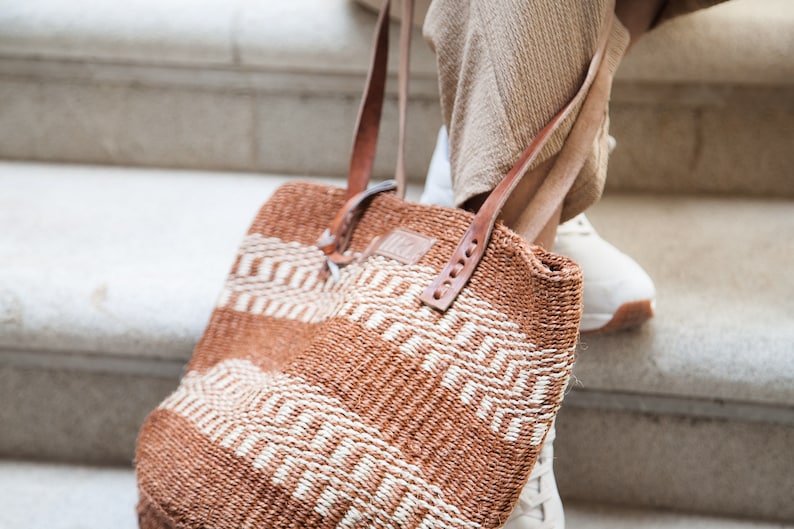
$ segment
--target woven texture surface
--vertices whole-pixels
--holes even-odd
[[[473,217],[464,211],[406,203],[391,195],[379,195],[365,212],[350,242],[353,252],[363,252],[373,238],[399,227],[438,240],[417,264],[407,265],[376,255],[343,268],[339,279],[319,279],[323,253],[313,245],[343,203],[343,191],[299,182],[282,187],[261,210],[243,242],[210,321],[177,391],[148,417],[140,434],[135,464],[140,488],[139,522],[143,529],[216,527],[321,528],[497,528],[506,520],[527,478],[560,403],[571,370],[580,314],[581,272],[570,260],[532,248],[500,224],[470,283],[445,314],[421,305],[418,296],[448,259]]]

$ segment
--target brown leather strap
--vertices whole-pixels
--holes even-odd
[[[411,40],[414,5],[413,0],[402,0],[400,47],[398,79],[399,86],[398,90],[399,108],[399,127],[398,148],[395,175],[397,182],[397,195],[402,198],[405,196],[407,181],[405,164],[406,160],[407,106],[409,87]]]
[[[365,191],[369,183],[374,164],[386,84],[389,41],[389,22],[390,0],[384,0],[376,25],[369,71],[356,125],[348,179],[346,198],[349,199]],[[400,44],[399,85],[398,91],[399,105],[399,133],[397,162],[395,174],[399,196],[403,197],[406,189],[405,152],[406,123],[410,58],[411,24],[413,13],[413,0],[403,0],[402,16],[404,21],[401,26]]]
[[[373,168],[378,139],[387,73],[388,51],[388,24],[389,0],[386,0],[377,20],[369,71],[361,104],[359,110],[354,138],[349,171],[346,199],[349,199],[365,190],[368,184]]]
[[[331,224],[320,237],[316,244],[325,254],[326,260],[322,269],[322,276],[327,277],[328,273],[336,271],[338,267],[350,263],[355,257],[343,254],[348,247],[356,223],[370,201],[377,195],[381,193],[394,191],[397,187],[397,183],[393,180],[387,180],[369,188],[349,198],[337,214]]]
[[[552,214],[563,201],[580,170],[600,124],[599,120],[593,120],[593,105],[604,103],[600,96],[605,81],[608,94],[610,80],[608,68],[601,68],[611,33],[613,17],[609,16],[601,30],[601,37],[584,81],[576,95],[536,136],[507,175],[492,192],[475,216],[472,224],[463,237],[448,263],[420,297],[423,303],[442,311],[448,308],[468,282],[483,256],[498,216],[507,200],[551,137],[561,124],[586,97],[590,104],[586,119],[578,119],[566,142],[568,158],[559,168],[555,167],[547,177],[527,211],[531,218],[523,220],[522,234],[530,240],[537,236],[550,219]],[[589,90],[598,77],[600,87],[599,92],[588,97]],[[560,159],[565,158],[566,152],[561,152]]]
[[[607,69],[601,68],[611,31],[612,17],[607,17],[597,48],[582,86],[574,97],[536,136],[504,179],[493,191],[480,209],[446,266],[419,298],[426,304],[443,311],[447,309],[467,283],[483,256],[496,221],[506,201],[561,123],[585,100],[585,105],[559,157],[562,163],[556,165],[547,177],[524,215],[519,220],[522,234],[530,239],[537,235],[563,201],[583,164],[589,147],[600,125],[596,105],[602,103],[599,94],[608,93],[610,79]],[[372,195],[366,192],[374,161],[387,74],[389,0],[385,0],[378,18],[370,69],[359,115],[351,161],[347,192],[348,205],[355,203],[355,207],[345,207],[333,224],[335,234],[334,241],[327,240],[327,255],[336,255],[344,246],[352,225],[350,215],[352,211],[359,211]],[[399,81],[400,132],[396,173],[398,191],[402,197],[405,189],[405,143],[410,42],[413,0],[403,0]],[[598,77],[598,88],[590,98],[588,92]]]
[[[406,189],[405,152],[406,122],[410,56],[411,22],[413,15],[413,0],[403,0],[403,20],[409,21],[401,25],[399,79],[399,136],[396,181],[390,180],[367,189],[374,164],[387,76],[390,0],[384,0],[376,25],[369,71],[356,125],[346,195],[346,203],[317,242],[317,246],[325,253],[326,259],[321,274],[326,275],[337,272],[339,266],[349,263],[353,258],[345,254],[356,223],[363,210],[375,195],[396,190],[399,196],[403,197]]]

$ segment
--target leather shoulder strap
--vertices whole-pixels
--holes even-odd
[[[477,214],[446,266],[420,297],[424,303],[444,312],[464,288],[483,256],[498,216],[509,197],[559,126],[579,105],[583,105],[579,116],[553,169],[547,177],[528,208],[528,218],[518,220],[523,224],[521,232],[530,238],[537,235],[551,217],[552,213],[563,201],[582,166],[600,124],[604,98],[608,96],[611,79],[607,68],[601,68],[611,33],[613,18],[607,17],[593,58],[581,87],[572,99],[537,135],[499,185],[494,189]],[[388,43],[390,0],[384,0],[376,26],[371,64],[356,126],[346,195],[348,200],[365,192],[371,176],[376,150],[387,75]],[[411,26],[413,11],[413,0],[403,0],[399,78],[399,102],[400,126],[396,174],[398,193],[403,197],[406,185],[405,164],[405,143]]]
[[[389,42],[389,24],[390,0],[384,0],[376,24],[369,70],[364,92],[359,110],[352,149],[346,197],[348,199],[366,190],[372,174],[376,152],[386,84]],[[400,58],[398,78],[399,120],[399,129],[398,152],[395,173],[398,195],[403,198],[406,188],[405,153],[407,118],[407,106],[410,62],[410,51],[413,11],[413,0],[402,0],[402,20],[400,38]]]
[[[389,44],[388,26],[389,0],[385,0],[377,21],[369,70],[363,97],[361,102],[353,141],[346,196],[347,200],[365,190],[369,181],[374,163],[382,111],[387,73],[388,52]]]
[[[608,96],[611,79],[608,68],[601,68],[606,52],[612,27],[613,18],[607,16],[595,54],[590,64],[584,81],[575,96],[536,136],[507,175],[491,193],[475,216],[472,224],[463,237],[448,263],[420,297],[424,303],[443,312],[449,307],[468,282],[484,254],[496,221],[505,203],[560,124],[584,101],[584,105],[560,155],[558,162],[546,178],[531,204],[527,207],[530,217],[522,228],[522,234],[531,240],[536,237],[547,223],[556,209],[563,201],[583,164],[601,122],[604,90]]]
[[[399,84],[398,93],[399,119],[398,148],[395,175],[397,183],[397,195],[401,198],[405,196],[407,181],[405,162],[406,158],[407,114],[407,106],[409,89],[412,24],[414,12],[414,0],[402,0],[400,50],[399,55],[400,59],[398,76]]]

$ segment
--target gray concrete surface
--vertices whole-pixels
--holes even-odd
[[[133,472],[123,468],[106,468],[43,464],[18,461],[0,461],[0,529],[137,529],[134,507],[137,497]],[[566,507],[567,529],[788,529],[794,526],[760,522],[621,508],[569,502]]]
[[[255,69],[322,71],[364,73],[375,16],[348,0],[294,0],[288,3],[252,2],[215,0],[158,2],[154,0],[136,0],[112,6],[101,0],[85,0],[78,11],[59,0],[30,0],[6,4],[0,16],[0,55],[7,57],[44,57],[82,60],[89,58],[102,62],[244,67]],[[794,39],[790,30],[794,17],[794,9],[787,0],[735,0],[731,3],[670,22],[651,34],[633,50],[620,74],[620,80],[757,84],[794,84],[794,66],[789,59],[794,51]],[[435,60],[429,48],[421,43],[420,30],[415,29],[414,71],[420,76],[435,75]]]
[[[0,198],[0,225],[11,227],[0,232],[0,259],[4,264],[0,281],[0,354],[14,365],[35,365],[39,354],[70,356],[76,353],[185,362],[203,328],[236,247],[258,207],[284,178],[5,163],[0,166],[0,183],[5,191]],[[794,406],[794,266],[794,203],[787,201],[626,196],[606,198],[590,215],[603,234],[643,264],[658,284],[658,317],[636,332],[582,338],[576,373],[580,388],[588,390]]]
[[[605,199],[590,215],[604,236],[637,258],[655,278],[659,293],[657,317],[637,331],[582,338],[573,384],[560,419],[560,486],[571,498],[769,518],[794,519],[790,504],[792,461],[784,455],[794,440],[794,367],[791,354],[794,332],[792,252],[794,207],[790,201],[669,197],[617,196]],[[132,458],[136,432],[145,415],[176,386],[182,367],[202,331],[237,244],[258,207],[285,177],[97,167],[4,163],[0,165],[0,242],[0,398],[0,453],[6,457],[39,458],[98,463],[128,463]]]
[[[657,287],[657,317],[647,326],[632,332],[581,338],[576,375],[584,389],[610,389],[643,394],[687,395],[716,400],[762,402],[791,406],[794,402],[794,254],[794,205],[792,201],[650,196],[608,196],[587,214],[603,237],[633,257],[649,272]]]
[[[791,501],[791,492],[794,488],[794,461],[790,454],[794,441],[794,425],[710,418],[653,411],[637,412],[599,408],[581,408],[565,404],[558,418],[558,436],[555,444],[556,472],[561,493],[568,498],[599,503],[605,502],[656,508],[689,511],[794,522],[794,505]]]
[[[138,0],[110,8],[100,0],[90,0],[75,11],[59,0],[34,0],[7,4],[0,16],[0,157],[42,161],[329,175],[346,172],[352,127],[363,83],[374,16],[347,0],[247,3],[206,0],[196,3]],[[621,145],[613,157],[608,184],[612,189],[794,196],[789,125],[794,117],[794,85],[790,58],[794,43],[794,9],[788,0],[740,0],[666,24],[633,50],[619,73],[612,99],[612,131]],[[441,120],[432,55],[416,30],[409,126],[408,173],[417,180],[423,178]],[[394,166],[396,121],[394,86],[391,82],[376,173],[389,176]]]

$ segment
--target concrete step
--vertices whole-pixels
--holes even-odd
[[[300,0],[286,3],[215,0],[160,2],[156,0],[135,0],[111,7],[102,0],[86,0],[78,11],[57,0],[33,0],[9,3],[0,12],[0,157],[28,160],[327,175],[344,174],[369,48],[374,15],[348,0]],[[794,196],[794,180],[788,178],[794,157],[789,133],[794,109],[794,4],[786,0],[737,0],[663,25],[633,49],[619,73],[612,102],[612,130],[620,145],[612,160],[609,184],[613,189],[758,195]],[[408,172],[416,179],[423,178],[440,121],[434,59],[416,29]],[[377,173],[382,177],[392,172],[397,119],[391,83]]]
[[[137,498],[134,474],[130,469],[48,464],[20,461],[0,461],[0,529],[138,529],[134,508]],[[566,505],[567,529],[792,529],[794,525],[767,523],[756,521],[709,517],[666,512],[595,505],[569,501]]]
[[[658,290],[658,316],[636,332],[583,338],[575,371],[576,379],[559,419],[558,476],[562,492],[571,499],[793,521],[794,460],[789,455],[794,442],[794,270],[791,266],[794,235],[794,203],[784,200],[620,195],[608,197],[589,215],[604,236],[637,258],[654,277]],[[239,242],[257,208],[285,177],[238,174],[6,163],[0,165],[0,279],[0,403],[0,456],[105,463],[130,463],[136,432],[145,415],[176,386],[182,367],[202,331]]]

